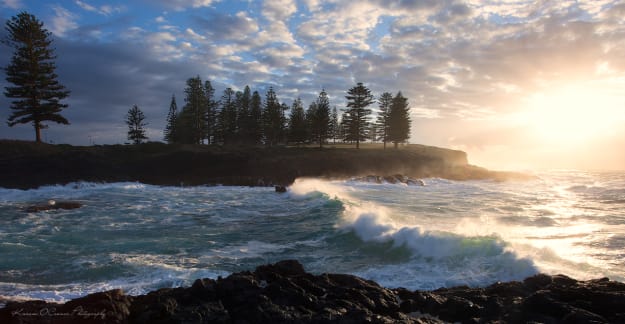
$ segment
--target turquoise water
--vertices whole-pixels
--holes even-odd
[[[157,288],[190,285],[195,278],[225,276],[232,272],[252,269],[261,264],[294,258],[302,262],[307,270],[315,273],[332,272],[350,273],[374,280],[385,286],[427,289],[457,285],[484,286],[497,281],[518,280],[539,272],[562,273],[581,279],[605,276],[625,282],[625,174],[563,171],[542,174],[535,180],[523,182],[459,181],[424,179],[426,186],[298,179],[286,194],[278,194],[271,188],[221,187],[165,187],[131,183],[96,184],[79,183],[28,190],[0,189],[0,296],[12,298],[39,298],[61,301],[98,291],[121,288],[130,294],[140,294]],[[78,209],[28,213],[23,210],[28,205],[46,203],[49,199],[79,201],[85,206]]]

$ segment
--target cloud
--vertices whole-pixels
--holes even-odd
[[[124,113],[137,97],[162,98],[166,106],[172,91],[182,91],[185,78],[197,75],[223,86],[242,87],[247,84],[261,91],[273,85],[280,99],[289,103],[300,95],[307,105],[324,88],[328,91],[332,105],[343,107],[345,92],[357,82],[363,82],[376,94],[401,90],[409,99],[415,126],[414,141],[430,144],[471,148],[503,147],[503,141],[487,142],[488,138],[502,129],[486,131],[489,122],[523,108],[524,98],[538,91],[546,91],[561,84],[596,78],[625,79],[625,27],[622,23],[625,3],[610,1],[562,1],[390,0],[337,1],[300,0],[255,1],[239,3],[208,1],[143,1],[157,12],[145,20],[138,15],[121,15],[109,20],[116,7],[95,6],[93,1],[76,0],[75,4],[90,12],[97,12],[106,20],[95,23],[80,22],[75,14],[59,6],[48,7],[54,14],[51,30],[65,39],[59,49],[75,47],[76,52],[66,55],[86,66],[95,79],[86,81],[79,68],[58,54],[64,68],[58,72],[77,90],[72,95],[72,104],[89,113],[72,116],[80,120],[96,119],[109,120],[108,115],[92,112],[103,103],[110,100],[116,116]],[[103,95],[97,87],[101,83],[117,95],[113,98]],[[140,95],[121,95],[129,88]],[[97,104],[89,107],[89,97],[96,98]],[[485,130],[484,134],[475,134],[471,129]],[[80,59],[82,51],[91,62]],[[143,85],[146,89],[137,89],[135,83]],[[126,10],[137,10],[132,3]],[[517,141],[518,137],[510,135],[510,141]]]
[[[75,3],[80,7],[85,10],[90,12],[94,12],[105,16],[108,16],[114,13],[118,13],[124,11],[126,7],[122,6],[119,6],[103,5],[99,7],[94,7],[96,6],[91,5],[84,1],[76,0]]]
[[[263,16],[272,22],[279,21],[284,21],[288,20],[291,16],[297,12],[297,6],[294,0],[267,0],[263,2],[262,12]]]
[[[93,6],[88,4],[88,3],[82,1],[76,0],[75,3],[80,7],[85,10],[95,12],[99,11],[98,10],[97,8]]]
[[[13,9],[18,9],[22,7],[23,5],[21,1],[22,0],[3,0],[2,3],[2,7],[5,7]]]
[[[178,11],[184,11],[188,9],[196,8],[209,7],[220,1],[221,0],[145,0],[146,3],[150,5],[156,5],[160,7],[164,7]]]
[[[243,38],[247,38],[250,34],[256,33],[259,29],[258,23],[244,12],[239,12],[233,15],[231,14],[223,14],[216,12],[211,12],[207,15],[199,16],[194,16],[194,23],[200,28],[202,33],[206,33],[210,35],[212,41],[229,40],[238,40]]]
[[[78,26],[77,20],[78,16],[66,9],[59,5],[54,5],[52,8],[55,14],[51,19],[51,24],[50,31],[56,35],[56,36],[63,37],[67,32],[77,28]]]

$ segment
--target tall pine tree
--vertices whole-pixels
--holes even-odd
[[[331,113],[330,120],[330,131],[329,136],[332,140],[334,145],[335,143],[336,145],[336,139],[341,137],[340,136],[340,127],[339,120],[338,111],[336,106],[334,106]]]
[[[262,100],[260,94],[256,91],[254,91],[251,98],[250,109],[250,117],[249,136],[250,144],[256,145],[262,143],[263,137],[263,127]]]
[[[126,116],[126,123],[128,126],[127,138],[135,144],[140,144],[143,140],[147,140],[146,131],[144,127],[147,126],[144,115],[137,105],[134,105],[128,112]]]
[[[293,103],[291,107],[289,121],[289,129],[288,140],[298,145],[306,141],[308,134],[308,130],[305,113],[301,99],[297,98]]]
[[[315,104],[315,108],[312,114],[312,118],[310,122],[312,139],[317,143],[318,143],[320,148],[322,147],[324,142],[328,137],[330,125],[330,105],[328,96],[324,89],[323,89],[316,100]]]
[[[34,15],[23,12],[13,17],[6,23],[7,37],[2,41],[15,50],[10,63],[5,69],[6,73],[6,80],[15,85],[5,87],[5,97],[14,98],[11,105],[12,113],[8,119],[8,125],[12,127],[17,124],[33,123],[37,142],[41,142],[41,129],[48,128],[44,122],[49,121],[61,124],[69,124],[68,120],[60,114],[61,110],[69,106],[59,101],[69,96],[69,91],[57,81],[56,68],[54,61],[56,57],[51,46],[52,41],[50,32],[43,28],[43,24]]]
[[[237,117],[236,94],[232,88],[225,89],[220,101],[221,103],[221,109],[218,114],[218,120],[219,138],[222,143],[226,144],[230,144],[236,141],[237,125]]]
[[[250,87],[246,85],[242,92],[237,92],[237,122],[238,138],[239,142],[246,144],[253,144],[250,133],[251,125],[251,116],[250,111],[251,105],[252,95]]]
[[[368,127],[368,117],[371,113],[371,109],[366,108],[374,102],[373,96],[368,88],[361,83],[357,83],[357,85],[348,90],[348,94],[345,98],[348,100],[344,123],[346,124],[346,140],[356,142],[356,147],[358,150],[360,141],[364,141],[367,139]]]
[[[393,99],[392,94],[388,92],[384,92],[380,97],[378,101],[379,105],[379,110],[378,116],[376,121],[377,127],[375,137],[376,135],[377,139],[382,141],[384,149],[386,149],[386,144],[388,140],[389,120],[389,114]]]
[[[177,123],[178,113],[177,106],[175,98],[175,95],[172,95],[170,106],[167,118],[166,125],[164,132],[164,140],[170,144],[178,142],[177,133]]]
[[[185,105],[182,110],[178,119],[178,134],[180,137],[182,143],[201,144],[206,134],[205,114],[206,104],[206,96],[202,82],[199,76],[188,79],[186,88],[185,89]]]
[[[270,87],[266,95],[265,104],[263,112],[263,127],[265,138],[265,144],[270,146],[277,145],[280,141],[284,126],[283,113],[282,108],[272,87]]]
[[[411,122],[409,114],[409,107],[407,99],[402,94],[400,90],[393,99],[388,118],[389,122],[388,140],[394,143],[394,147],[397,148],[399,143],[405,143],[410,136],[410,124]]]
[[[211,83],[207,80],[204,84],[205,105],[203,118],[204,122],[204,135],[207,144],[212,144],[214,141],[216,130],[216,112],[218,103],[214,99],[214,89]]]

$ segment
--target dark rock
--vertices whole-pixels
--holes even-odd
[[[75,299],[64,304],[48,303],[41,301],[31,301],[19,303],[10,303],[4,308],[0,310],[0,323],[66,323],[70,324],[75,323],[125,323],[130,315],[130,307],[134,297],[127,296],[120,290],[112,290],[110,291],[91,294],[81,298]]]
[[[403,174],[414,178],[439,177],[456,180],[481,179],[532,178],[519,174],[489,171],[469,164],[465,152],[412,144],[397,150],[357,150],[350,148],[330,148],[326,149],[310,148],[198,145],[170,145],[162,143],[147,143],[139,145],[103,145],[84,147],[65,145],[53,145],[21,141],[0,140],[0,187],[26,189],[52,184],[64,184],[81,181],[98,182],[110,182],[137,181],[149,184],[179,186],[207,185],[268,186],[275,184],[289,185],[298,177],[350,178],[367,174]],[[376,176],[376,183],[382,180]],[[184,168],[176,167],[185,164]]]
[[[608,321],[603,317],[583,309],[574,309],[568,314],[562,318],[562,323],[577,323],[581,324],[588,323],[608,323]]]
[[[298,261],[287,260],[272,264],[259,266],[254,272],[245,271],[215,280],[198,278],[189,288],[166,288],[135,297],[125,295],[119,290],[92,294],[63,304],[47,303],[42,301],[10,302],[0,312],[0,323],[441,323],[445,322],[476,323],[522,323],[529,322],[552,323],[625,323],[625,284],[604,279],[578,281],[565,276],[536,275],[521,282],[497,283],[485,288],[459,287],[443,288],[432,291],[412,291],[402,288],[392,290],[381,287],[375,282],[350,275],[338,274],[314,275],[306,272]],[[51,315],[52,309],[57,316],[41,316],[44,309]]]
[[[275,186],[275,191],[279,193],[283,193],[287,192],[287,190],[286,186],[278,185]]]
[[[398,179],[394,176],[384,176],[383,178],[387,183],[394,184],[398,183]]]
[[[50,200],[47,204],[43,204],[30,206],[24,209],[25,211],[30,213],[33,212],[37,212],[51,210],[66,209],[66,210],[79,208],[83,206],[81,203],[69,201],[58,201]]]

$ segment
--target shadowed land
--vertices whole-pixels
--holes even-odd
[[[0,187],[25,189],[54,184],[63,184],[76,181],[105,182],[136,181],[148,184],[163,185],[243,185],[247,186],[290,185],[297,177],[320,177],[337,179],[370,175],[385,176],[399,174],[415,178],[435,177],[456,180],[490,179],[497,180],[529,178],[528,176],[516,173],[492,171],[468,164],[466,152],[414,144],[395,149],[382,150],[380,144],[368,144],[357,150],[346,145],[329,145],[322,149],[310,147],[229,147],[198,145],[171,145],[160,143],[148,143],[137,145],[74,146],[68,145],[55,145],[13,140],[0,140]]]
[[[50,323],[443,323],[448,322],[471,323],[600,323],[625,321],[625,284],[605,278],[587,281],[578,281],[562,275],[536,275],[519,282],[497,283],[484,288],[459,287],[438,289],[433,291],[410,291],[404,288],[390,289],[382,287],[374,282],[350,275],[338,274],[309,274],[298,261],[289,260],[258,267],[254,272],[246,271],[216,279],[199,279],[189,288],[165,288],[139,296],[129,296],[118,290],[96,293],[61,304],[49,303],[42,301],[10,302],[0,312],[0,321],[7,323],[45,322]]]

